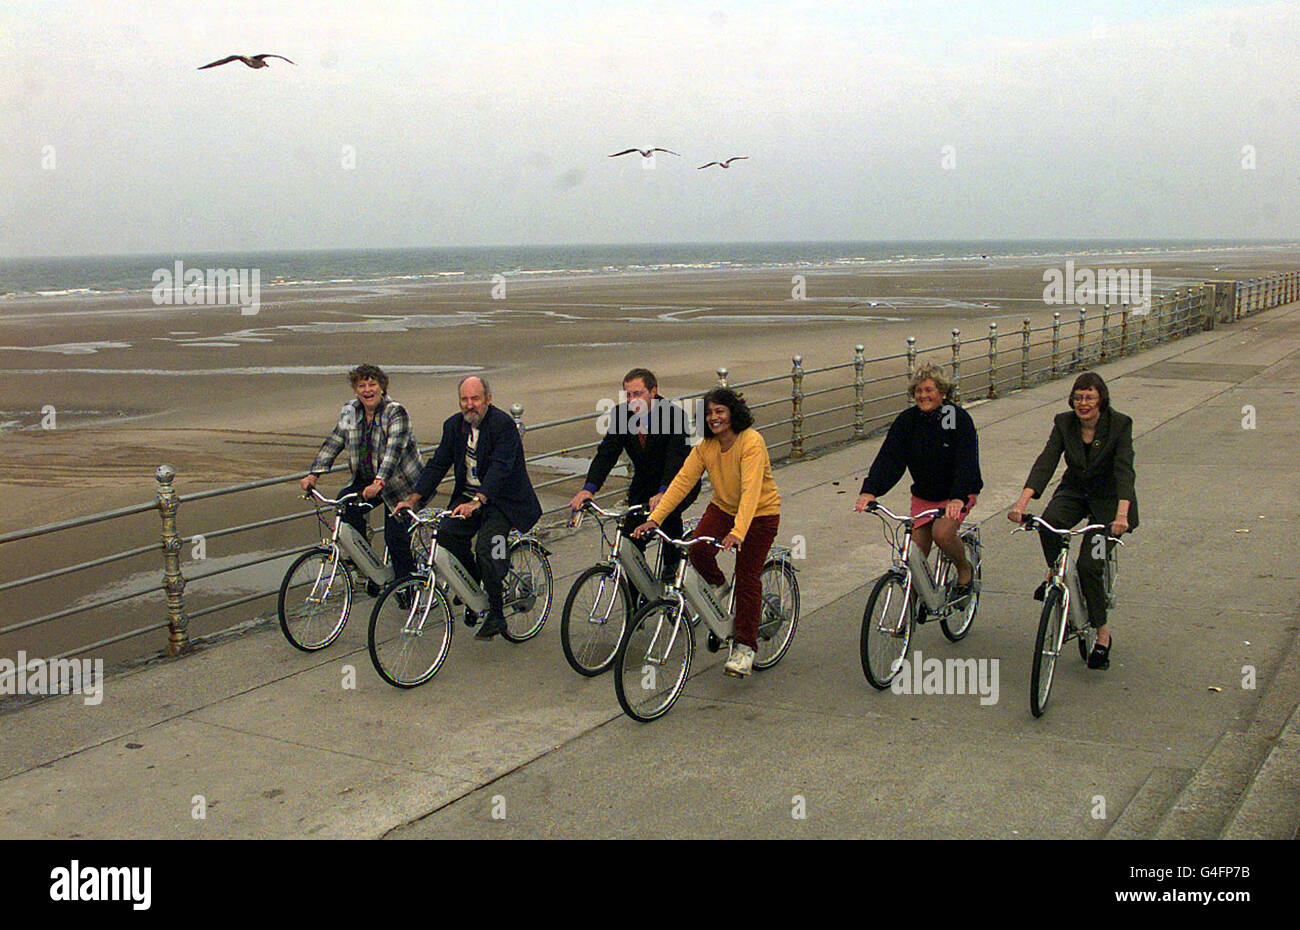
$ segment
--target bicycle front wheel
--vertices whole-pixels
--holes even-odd
[[[899,670],[908,650],[914,626],[913,612],[909,607],[904,580],[896,574],[888,573],[878,580],[867,602],[863,617],[860,639],[861,664],[865,675],[872,686],[879,690],[888,688]]]
[[[510,564],[507,576],[503,582],[503,604],[507,627],[502,634],[511,643],[521,643],[537,635],[548,618],[553,599],[553,578],[549,560],[540,544],[530,538],[513,542],[509,549]]]
[[[971,593],[967,602],[960,610],[952,611],[941,619],[940,625],[945,637],[954,642],[961,640],[969,633],[977,611],[982,582],[981,553],[979,543],[970,537],[963,537],[966,558],[973,568]],[[956,569],[953,567],[954,577]]]
[[[412,688],[427,682],[436,674],[447,656],[454,626],[450,608],[443,594],[428,577],[414,576],[395,581],[382,592],[373,609],[369,622],[368,645],[373,665],[383,679],[395,687]]]
[[[646,605],[633,616],[626,635],[620,644],[614,662],[616,696],[626,715],[641,722],[649,722],[665,714],[681,694],[688,675],[694,649],[694,632],[689,622],[679,615],[679,605],[674,601],[658,600]]]
[[[1031,710],[1034,717],[1041,717],[1046,708],[1050,694],[1056,660],[1059,654],[1064,632],[1064,605],[1060,588],[1049,586],[1045,599],[1036,638],[1031,679]]]
[[[328,647],[343,630],[349,616],[352,597],[352,582],[350,572],[337,558],[336,551],[328,548],[316,548],[300,555],[291,565],[284,577],[278,593],[277,612],[283,634],[290,644],[303,651],[312,652]]]
[[[754,668],[760,670],[772,667],[782,658],[789,647],[798,625],[800,600],[797,578],[794,568],[783,560],[776,559],[766,562],[761,573],[761,614],[757,640],[758,647],[754,661]]]
[[[580,574],[570,590],[563,608],[560,625],[561,641],[566,660],[575,671],[587,677],[595,677],[611,667],[628,621],[633,612],[630,596],[625,586],[619,583],[615,569],[609,565],[596,565]]]

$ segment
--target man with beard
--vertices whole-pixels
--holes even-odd
[[[438,542],[459,560],[476,580],[482,583],[489,600],[489,614],[474,638],[487,641],[505,630],[502,583],[510,568],[507,541],[511,527],[525,533],[540,519],[542,509],[527,474],[521,437],[513,419],[494,405],[487,380],[473,375],[463,378],[458,385],[460,412],[445,420],[441,441],[418,478],[414,491],[399,507],[417,507],[434,492],[449,468],[454,469],[455,481],[448,506],[453,512],[439,523]]]

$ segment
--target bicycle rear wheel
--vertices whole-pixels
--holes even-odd
[[[782,658],[788,649],[798,625],[800,601],[798,584],[795,569],[784,560],[772,559],[765,564],[761,573],[761,614],[758,632],[754,668],[760,670],[772,667]]]
[[[443,594],[428,576],[414,576],[395,581],[381,593],[371,614],[368,633],[368,647],[374,668],[387,683],[400,688],[413,688],[428,681],[436,674],[447,656],[454,626],[450,608]]]
[[[291,645],[303,651],[312,652],[328,647],[343,630],[349,616],[352,597],[352,579],[349,571],[337,558],[335,550],[319,547],[302,554],[293,562],[283,578],[278,594],[277,611],[282,633]]]
[[[634,615],[615,657],[614,668],[615,691],[620,705],[627,715],[641,722],[649,722],[665,714],[680,696],[688,676],[694,649],[694,630],[684,617],[678,622],[679,605],[675,601],[659,600],[646,605]]]
[[[608,670],[612,665],[620,642],[633,611],[631,600],[626,587],[618,582],[614,568],[608,565],[595,565],[583,572],[572,585],[563,608],[560,625],[562,647],[567,661],[574,670],[587,677],[594,677]]]
[[[549,560],[539,543],[531,539],[521,539],[513,541],[509,548],[510,564],[507,576],[503,581],[503,604],[507,627],[501,634],[511,643],[521,643],[537,635],[541,630],[549,615],[553,600],[553,578]]]
[[[860,654],[863,671],[871,685],[879,690],[887,689],[898,672],[907,653],[914,628],[914,615],[909,606],[904,580],[890,571],[878,580],[869,597],[864,612],[860,637]]]
[[[967,559],[973,567],[973,572],[971,593],[967,602],[963,608],[952,612],[942,618],[940,625],[945,637],[954,642],[961,640],[969,633],[977,612],[982,583],[981,548],[977,537],[972,534],[962,538]],[[956,570],[954,566],[954,578]]]
[[[1064,633],[1065,607],[1060,588],[1049,586],[1046,594],[1037,632],[1031,676],[1031,710],[1034,717],[1041,717],[1046,708],[1050,694],[1056,660],[1059,655]]]

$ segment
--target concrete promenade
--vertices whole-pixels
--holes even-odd
[[[1005,516],[1070,389],[1066,379],[969,407],[979,429],[985,488],[974,516],[984,524],[984,594],[972,634],[952,645],[932,623],[918,628],[912,655],[998,660],[997,702],[983,705],[977,695],[902,695],[872,690],[860,671],[857,636],[869,586],[889,562],[877,518],[850,512],[859,484],[880,440],[861,442],[777,471],[783,502],[780,542],[805,536],[807,557],[799,563],[803,613],[795,642],[779,666],[743,682],[727,678],[699,637],[693,678],[668,716],[646,726],[621,715],[610,676],[584,679],[570,671],[559,648],[559,612],[573,576],[597,557],[592,532],[554,543],[555,605],[545,630],[528,644],[478,643],[459,625],[445,667],[431,683],[411,691],[394,690],[373,672],[364,644],[371,599],[361,596],[342,638],[322,654],[300,654],[268,623],[176,661],[154,663],[109,678],[97,707],[75,696],[50,699],[0,717],[0,834],[7,838],[400,837],[1212,838],[1294,837],[1300,821],[1300,463],[1300,305],[1290,305],[1103,366],[1116,408],[1134,417],[1141,527],[1123,551],[1112,668],[1089,673],[1072,649],[1062,657],[1046,717],[1030,717],[1027,685],[1039,607],[1028,595],[1044,574],[1037,539],[1012,531]],[[896,510],[906,506],[906,479],[885,501]]]

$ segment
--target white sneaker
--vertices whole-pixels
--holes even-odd
[[[755,649],[743,644],[734,644],[729,658],[724,666],[724,674],[733,677],[747,677],[752,673],[755,655]]]

